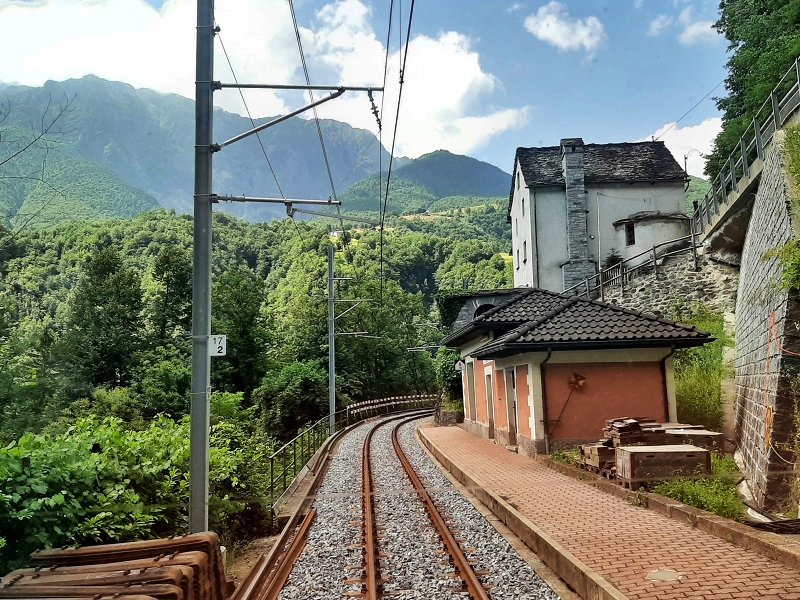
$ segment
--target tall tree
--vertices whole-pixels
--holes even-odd
[[[152,313],[153,324],[158,339],[163,341],[171,331],[189,331],[191,326],[192,268],[189,252],[184,248],[176,246],[166,246],[160,250],[153,263],[153,276],[158,284],[158,289],[154,295]]]
[[[228,340],[227,356],[213,361],[212,381],[217,389],[230,392],[243,392],[247,399],[264,375],[266,364],[267,336],[261,315],[261,309],[264,293],[264,283],[245,265],[225,271],[213,285],[213,329],[215,333],[225,334]]]
[[[723,128],[715,141],[715,146],[706,166],[706,173],[713,178],[718,173],[760,107],[769,97],[770,92],[800,54],[800,0],[721,0],[720,5],[720,17],[714,26],[729,42],[730,57],[727,64],[728,74],[725,83],[728,95],[717,100],[717,107],[723,111]]]
[[[83,273],[70,300],[65,329],[59,347],[78,390],[88,384],[92,386],[110,386],[127,385],[141,345],[142,327],[141,313],[142,303],[139,274],[125,265],[115,248],[107,248],[90,257],[84,266]]]

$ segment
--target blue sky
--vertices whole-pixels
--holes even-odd
[[[580,136],[587,142],[636,141],[661,133],[725,78],[726,42],[709,27],[717,17],[717,0],[563,0],[557,1],[417,0],[415,9],[398,130],[398,153],[414,157],[440,148],[471,155],[510,171],[516,146],[556,145],[560,138]],[[90,74],[192,97],[195,5],[193,0],[0,0],[0,54],[14,59],[0,62],[0,81],[33,85]],[[382,80],[389,0],[294,0],[313,83],[377,84]],[[280,83],[303,81],[287,0],[216,0],[216,13],[222,37],[240,81]],[[690,173],[702,170],[700,151],[706,151],[719,126],[719,114],[709,97],[662,137],[680,160],[690,153]],[[352,94],[324,106],[321,115],[377,131],[364,94]],[[246,100],[256,116],[277,114],[300,105],[304,99],[295,93],[249,92]],[[384,143],[388,146],[396,99],[400,41],[395,33],[389,47],[390,67],[384,111]],[[218,93],[217,102],[229,111],[244,112],[241,100],[233,92]],[[215,78],[230,81],[232,75],[218,51]],[[395,0],[396,9],[401,3],[404,32],[411,0]],[[725,94],[722,85],[711,96]]]

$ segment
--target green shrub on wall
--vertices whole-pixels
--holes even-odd
[[[439,390],[445,402],[461,406],[461,373],[455,369],[455,364],[460,358],[459,354],[454,350],[446,348],[440,348],[437,353],[434,359],[434,366],[436,375],[436,379]]]
[[[785,159],[786,169],[789,174],[792,184],[789,190],[789,195],[792,205],[793,226],[795,233],[795,238],[785,245],[765,253],[765,258],[776,258],[783,264],[783,272],[781,278],[781,288],[795,291],[800,290],[800,239],[797,238],[800,234],[800,127],[787,127],[785,131]]]
[[[713,342],[700,347],[676,350],[674,359],[677,413],[678,420],[685,423],[700,424],[711,430],[721,429],[723,410],[722,403],[721,384],[725,369],[723,362],[723,348],[731,342],[724,330],[723,316],[701,303],[691,306],[679,305],[674,308],[673,316],[676,321],[710,333],[717,339]]]

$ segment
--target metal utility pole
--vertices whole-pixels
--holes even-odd
[[[335,313],[334,290],[334,246],[329,244],[327,249],[328,269],[328,351],[329,364],[328,367],[329,389],[329,435],[334,434],[336,404],[335,397],[336,383],[335,360]]]
[[[208,531],[210,396],[210,364],[209,339],[211,335],[211,271],[212,207],[215,201],[260,202],[283,203],[291,214],[293,204],[308,205],[340,205],[338,200],[314,200],[236,196],[216,196],[212,191],[212,154],[234,143],[284,121],[320,104],[336,98],[348,91],[383,91],[383,87],[345,86],[302,86],[251,84],[224,84],[213,80],[213,57],[216,28],[214,22],[214,0],[197,0],[195,103],[195,158],[192,323],[192,356],[189,513],[189,526],[191,533]],[[218,144],[213,143],[213,90],[227,88],[291,89],[326,89],[333,92],[328,96]],[[335,382],[331,382],[331,434],[333,429],[335,403],[334,390]],[[333,337],[331,333],[331,369],[335,368]],[[333,301],[331,274],[329,301]],[[332,274],[332,257],[329,253],[330,267]],[[332,309],[329,318],[334,318]],[[329,331],[333,331],[331,321]]]
[[[197,0],[195,128],[195,163],[193,255],[192,343],[191,418],[190,451],[190,489],[189,526],[191,532],[208,531],[208,498],[210,403],[210,359],[208,343],[211,332],[211,269],[212,167],[213,55],[214,33],[213,0]]]

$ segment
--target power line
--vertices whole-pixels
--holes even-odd
[[[257,131],[256,136],[264,157],[275,182],[279,193],[282,198],[287,199],[278,181],[275,171],[267,154],[259,133]],[[235,83],[238,85],[238,81],[230,59],[220,33],[218,30],[216,36],[219,41],[233,78]],[[244,96],[243,91],[240,87],[239,89],[239,93],[251,124],[254,128],[256,126]]]
[[[297,19],[293,3],[293,0],[288,0],[289,5],[298,48],[307,85],[311,85],[307,64],[305,58]],[[316,108],[313,108],[314,117],[329,180],[334,200],[338,200],[332,175],[330,165],[318,115]],[[308,91],[311,102],[314,102],[313,91],[309,89]]]
[[[717,84],[694,105],[685,113],[681,117],[675,121],[665,130],[657,137],[655,137],[653,141],[657,141],[659,139],[676,126],[681,121],[693,111],[716,90],[719,86],[723,84],[725,80],[722,80]]]
[[[402,52],[402,58],[399,76],[399,88],[393,132],[385,192],[381,217],[381,224],[380,228],[381,236],[381,302],[383,298],[383,268],[384,264],[383,255],[383,235],[386,211],[387,207],[395,149],[396,139],[405,73],[414,10],[415,0],[411,0],[405,47]]]

